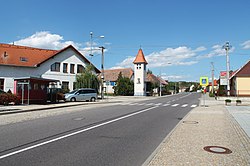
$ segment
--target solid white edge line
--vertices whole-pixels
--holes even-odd
[[[124,119],[138,114],[145,112],[158,107],[159,106],[156,106],[146,109],[130,114],[129,114],[125,116],[121,117],[105,122],[88,128],[71,133],[63,136],[46,141],[29,147],[12,152],[4,155],[0,156],[0,160],[1,159],[17,154],[28,150],[33,149],[37,147],[41,146],[57,141],[68,137],[73,136],[77,134],[97,128],[111,123]]]

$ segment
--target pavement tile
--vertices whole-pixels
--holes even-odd
[[[205,165],[234,166],[238,165],[243,166],[250,166],[250,142],[249,138],[243,130],[235,119],[230,115],[222,102],[212,101],[206,101],[206,105],[209,107],[197,107],[190,112],[183,120],[187,122],[193,121],[197,121],[197,124],[193,124],[180,122],[173,132],[168,136],[160,146],[156,154],[147,165],[152,166],[165,166],[178,166],[187,165],[194,166]],[[219,146],[227,148],[233,152],[230,154],[217,154],[208,152],[203,149],[206,146]]]

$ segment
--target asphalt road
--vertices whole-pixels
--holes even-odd
[[[159,145],[163,140],[188,112],[195,107],[198,106],[200,94],[194,93],[185,93],[181,94],[144,101],[135,103],[131,102],[127,103],[118,103],[115,105],[95,108],[64,114],[42,118],[11,124],[0,126],[0,166],[10,166],[14,165],[19,166],[37,166],[41,165],[45,166],[66,165],[91,165],[95,166],[102,165],[108,165],[121,166],[126,165],[131,166],[142,165],[145,161]],[[70,109],[81,109],[81,107],[75,108]]]

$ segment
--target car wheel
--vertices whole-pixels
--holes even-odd
[[[74,97],[70,99],[71,102],[75,102],[76,101],[76,97],[75,99]]]
[[[90,100],[91,102],[95,102],[96,100],[95,96],[94,98],[93,96]]]

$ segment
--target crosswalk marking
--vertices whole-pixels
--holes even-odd
[[[182,105],[175,103],[176,104],[171,104],[168,102],[164,104],[165,103],[136,103],[127,102],[123,103],[119,103],[119,105],[127,105],[134,106],[136,105],[141,106],[145,105],[143,106],[164,106],[164,107],[172,105],[170,106],[175,107],[179,106],[183,108],[190,106],[190,107],[193,108],[197,107],[198,106],[194,104],[192,105],[191,106],[188,104],[182,104]]]
[[[180,107],[187,107],[188,105],[189,104],[185,104]]]

